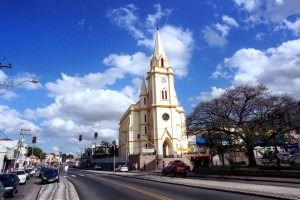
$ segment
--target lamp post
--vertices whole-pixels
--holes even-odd
[[[0,94],[1,95],[2,95],[11,90],[15,88],[25,82],[29,82],[37,84],[35,83],[39,83],[39,81],[37,80],[25,80],[21,82],[8,88],[8,89],[1,93]]]

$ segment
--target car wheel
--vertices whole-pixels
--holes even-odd
[[[173,176],[176,177],[177,173],[176,175],[176,172],[173,172]]]

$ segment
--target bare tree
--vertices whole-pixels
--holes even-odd
[[[299,130],[299,107],[297,101],[296,101],[290,97],[273,95],[269,92],[267,87],[261,84],[262,85],[255,86],[243,85],[233,89],[228,90],[222,95],[220,97],[207,102],[200,103],[186,119],[187,131],[189,135],[201,132],[208,134],[215,134],[217,133],[226,135],[228,138],[232,138],[235,143],[240,145],[245,149],[249,162],[249,166],[255,166],[256,164],[255,158],[253,150],[257,145],[257,141],[271,141],[272,138],[275,143],[277,138],[292,130]]]

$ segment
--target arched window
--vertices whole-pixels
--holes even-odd
[[[167,100],[168,99],[167,90],[164,88],[161,92],[162,98],[161,96],[162,100]]]
[[[162,57],[161,60],[161,67],[164,67],[164,61]]]
[[[147,126],[145,126],[145,134],[147,134]]]
[[[144,105],[146,105],[146,97],[144,97]]]
[[[145,146],[146,150],[148,147],[148,145],[146,143]]]
[[[145,113],[144,118],[144,122],[147,122],[147,117]]]

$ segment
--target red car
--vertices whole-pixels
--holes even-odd
[[[163,168],[162,173],[163,176],[165,176],[169,174],[172,174],[174,176],[180,175],[184,177],[186,177],[187,174],[190,170],[190,166],[186,165],[183,161],[179,160],[177,160],[169,162],[167,166]]]

